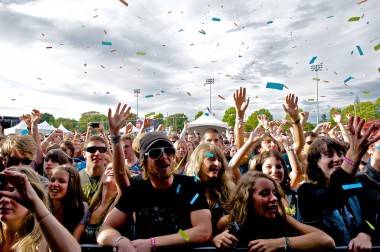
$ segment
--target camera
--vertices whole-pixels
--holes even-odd
[[[99,128],[100,124],[99,122],[91,122],[89,123],[90,127],[95,128]]]

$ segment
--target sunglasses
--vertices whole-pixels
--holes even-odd
[[[150,150],[146,153],[145,152],[145,156],[147,156],[152,159],[155,160],[159,159],[161,157],[162,153],[165,153],[165,155],[170,157],[175,155],[175,149],[172,147],[165,147],[161,148],[154,148]]]
[[[24,165],[30,165],[32,161],[32,160],[25,158],[22,159],[20,158],[8,156],[5,156],[4,159],[4,163],[5,167],[18,166],[21,162]]]
[[[92,154],[97,152],[95,151],[99,151],[101,153],[105,153],[107,150],[107,148],[105,147],[91,146],[86,148],[86,152],[92,153]]]

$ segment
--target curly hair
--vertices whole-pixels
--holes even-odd
[[[17,232],[17,239],[12,246],[12,250],[16,251],[25,252],[37,252],[40,243],[43,238],[43,236],[38,223],[35,216],[30,212],[29,212],[23,221],[23,225],[21,227]],[[41,182],[37,175],[30,167],[26,166],[22,166],[18,167],[11,167],[7,169],[17,171],[26,174],[30,183],[38,196],[46,206],[48,201],[45,192],[44,187]],[[3,226],[0,222],[0,247],[4,240],[4,233]]]
[[[255,215],[252,199],[253,199],[252,194],[253,195],[255,189],[255,185],[258,179],[263,178],[270,180],[274,185],[279,198],[278,197],[279,212],[280,216],[286,220],[285,208],[283,204],[284,194],[279,184],[273,179],[267,175],[261,172],[253,171],[249,171],[241,177],[226,206],[229,213],[229,216],[227,226],[229,226],[234,221],[241,225],[247,220],[248,215]]]
[[[66,195],[64,196],[62,204],[64,206],[63,213],[64,213],[62,225],[66,227],[67,230],[72,233],[75,228],[83,217],[85,213],[84,203],[84,198],[80,182],[80,177],[78,171],[70,165],[60,165],[53,169],[53,173],[59,171],[63,171],[67,173],[69,177]],[[53,214],[55,211],[53,203],[49,196],[49,202],[50,202]]]
[[[317,184],[322,185],[326,185],[326,179],[324,174],[320,168],[317,163],[321,158],[323,153],[327,151],[335,151],[344,155],[346,152],[346,147],[336,140],[332,138],[328,137],[319,137],[313,142],[309,148],[307,159],[308,164],[306,168],[306,173],[310,181]]]
[[[234,185],[230,177],[226,172],[228,165],[225,156],[222,151],[219,147],[212,144],[206,143],[202,143],[194,150],[190,158],[190,162],[186,170],[186,175],[193,176],[197,176],[201,179],[201,183],[205,186],[207,199],[208,197],[209,205],[211,206],[216,203],[223,205],[226,203],[230,195],[231,190]],[[206,152],[210,152],[217,156],[220,160],[222,164],[221,169],[215,181],[204,181],[203,170],[201,169],[203,164],[204,159],[207,158]]]
[[[263,172],[262,167],[266,159],[273,157],[277,160],[280,160],[282,166],[284,170],[284,177],[280,184],[282,188],[284,191],[288,191],[290,188],[290,183],[289,172],[287,168],[284,160],[282,157],[280,152],[271,150],[272,151],[265,151],[256,156],[255,159],[254,166],[251,168],[256,171]]]
[[[36,158],[37,152],[37,145],[34,140],[30,135],[24,136],[17,135],[13,135],[13,136],[8,137],[3,143],[1,147],[1,152],[3,156],[9,156],[13,154],[14,153],[18,153],[30,160],[34,160]]]

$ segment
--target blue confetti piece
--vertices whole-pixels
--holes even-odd
[[[353,78],[354,77],[350,76],[344,80],[344,84],[345,84],[349,81],[353,79]]]
[[[268,21],[265,23],[269,24],[273,23],[273,21]]]
[[[317,56],[315,56],[311,58],[309,62],[309,64],[314,64],[314,63],[317,58]]]
[[[284,84],[278,83],[276,83],[268,82],[266,86],[266,88],[274,89],[279,90],[283,90],[284,86]]]
[[[181,188],[181,184],[178,184],[176,191],[176,194],[179,194]]]
[[[364,55],[364,54],[360,46],[358,44],[356,47],[360,55]]]
[[[196,193],[190,202],[191,205],[193,205],[199,196],[199,193]]]
[[[28,129],[24,129],[20,131],[20,135],[25,136],[29,134],[29,133]]]
[[[145,98],[150,98],[154,97],[154,95],[146,95]]]
[[[362,184],[359,182],[360,183],[348,184],[342,185],[343,190],[347,190],[356,189],[363,188]]]
[[[213,16],[212,21],[220,22],[222,20],[220,18],[214,17]]]
[[[200,178],[199,177],[195,175],[194,178],[194,182],[196,182],[200,181]]]
[[[211,152],[207,151],[208,152],[205,152],[204,156],[208,158],[213,158],[214,156],[215,155]]]
[[[107,46],[112,46],[112,42],[108,41],[102,41],[102,43],[101,41],[102,45]]]

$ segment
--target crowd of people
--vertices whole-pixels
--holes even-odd
[[[369,251],[375,245],[380,245],[380,127],[376,125],[367,126],[365,120],[351,115],[344,125],[342,114],[333,114],[337,127],[332,128],[326,124],[318,125],[313,131],[305,132],[304,126],[308,119],[308,112],[302,112],[298,105],[298,96],[288,94],[283,104],[288,120],[271,121],[264,115],[258,115],[259,125],[251,132],[244,132],[244,119],[249,100],[243,87],[234,92],[236,114],[235,127],[224,132],[212,127],[201,132],[185,126],[182,132],[165,132],[161,126],[154,132],[146,132],[145,122],[136,135],[132,133],[132,124],[127,122],[131,114],[128,105],[119,103],[114,111],[108,110],[108,132],[102,123],[89,124],[86,133],[64,134],[59,129],[45,137],[37,131],[42,114],[37,109],[22,118],[28,125],[29,135],[15,135],[1,136],[0,149],[0,251],[80,251],[80,244],[97,244],[114,247],[114,251],[176,251],[194,246],[213,246],[219,249],[246,248],[250,251],[330,250],[338,246],[346,246],[349,251]]]

